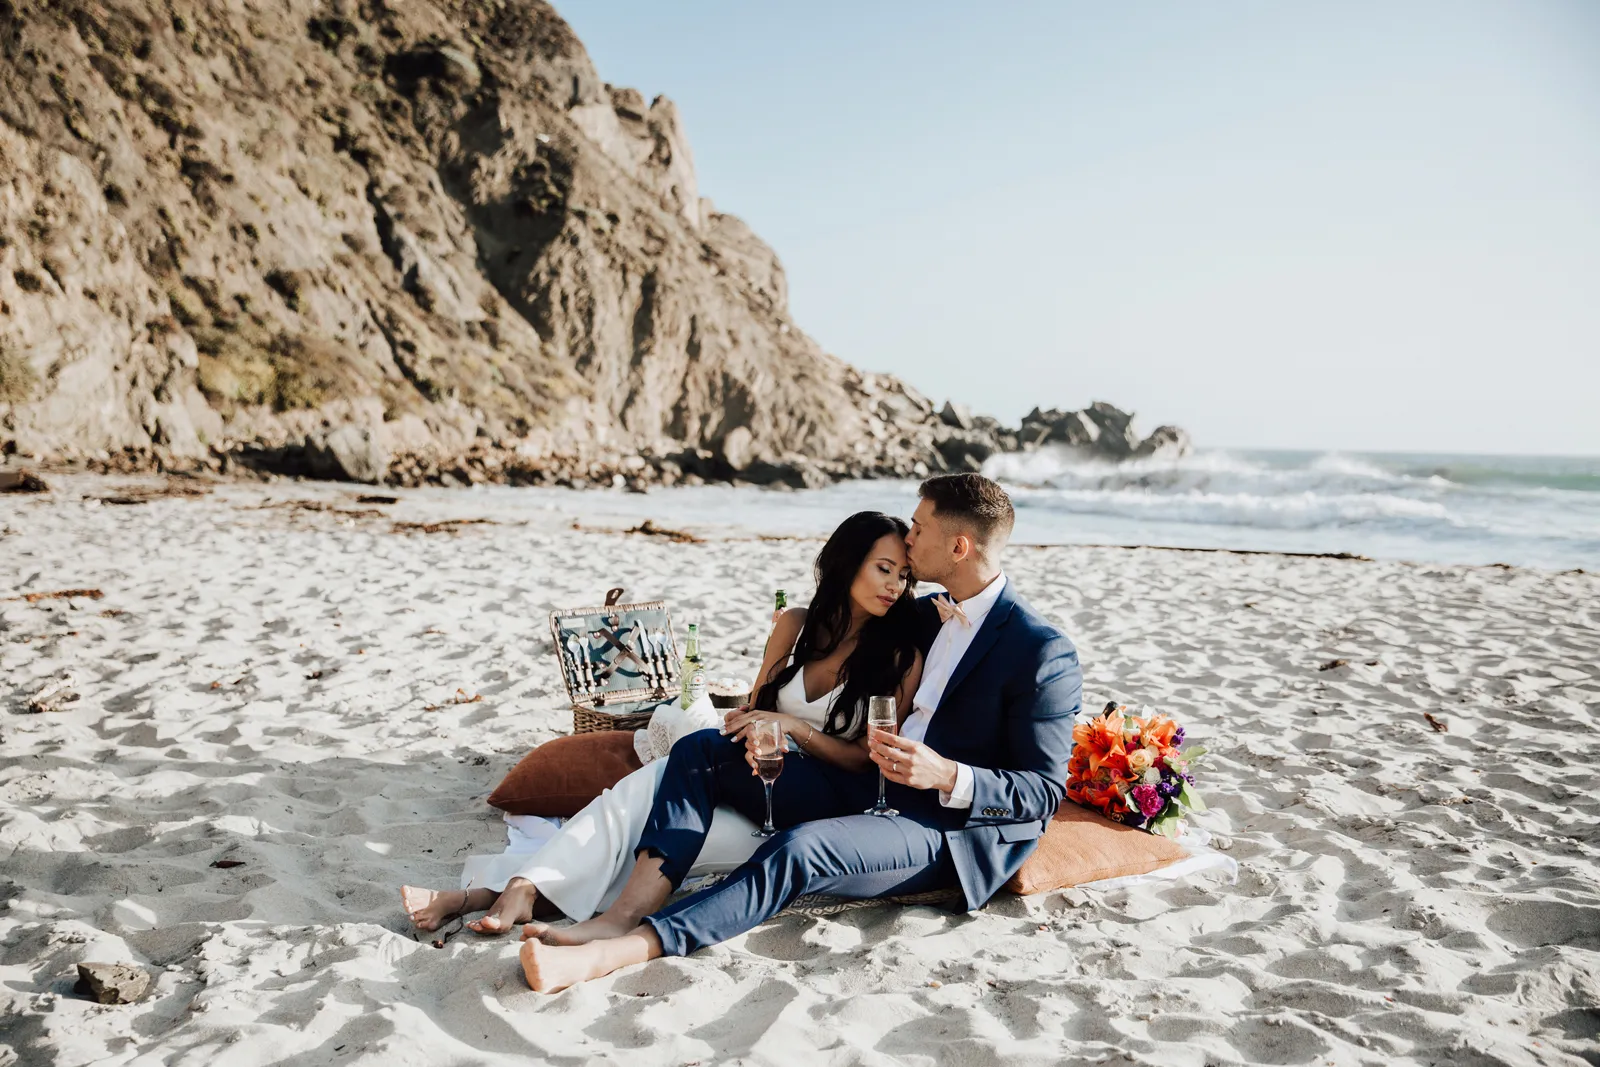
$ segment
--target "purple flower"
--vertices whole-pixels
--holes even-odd
[[[1172,742],[1173,747],[1181,747],[1185,738],[1185,727],[1179,726],[1175,732]]]
[[[1155,786],[1142,784],[1133,788],[1132,795],[1139,809],[1146,818],[1152,818],[1159,814],[1166,805],[1167,801],[1165,797],[1161,796]]]

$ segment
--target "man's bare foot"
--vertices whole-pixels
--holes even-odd
[[[505,888],[487,914],[480,919],[465,923],[468,927],[479,934],[496,935],[507,933],[518,924],[532,919],[537,895],[537,889],[530,883],[517,879]]]
[[[521,946],[520,957],[526,981],[531,989],[543,993],[553,993],[598,976],[606,972],[596,970],[599,954],[588,946],[550,946],[536,940],[527,940]]]
[[[530,922],[523,926],[521,937],[524,941],[537,940],[549,946],[573,947],[585,945],[593,941],[620,937],[638,927],[638,920],[629,918],[611,918],[607,913],[566,927],[556,927],[540,922]]]
[[[466,891],[437,891],[404,885],[401,890],[403,908],[417,929],[427,932],[435,930],[455,916],[466,910],[468,895]]]
[[[535,991],[545,993],[558,992],[578,983],[601,977],[627,966],[645,962],[660,954],[659,945],[635,934],[626,937],[596,941],[591,944],[572,946],[551,946],[537,940],[526,940],[521,946],[520,957],[527,983]]]

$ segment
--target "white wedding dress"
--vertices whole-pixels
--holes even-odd
[[[462,876],[462,889],[481,887],[500,892],[512,877],[521,877],[533,883],[540,895],[573,920],[583,920],[605,910],[617,899],[634,865],[634,852],[646,824],[668,760],[661,757],[632,772],[566,822],[533,854],[471,857]],[[729,873],[750,858],[763,839],[753,836],[757,827],[734,809],[719,806],[690,877]],[[801,719],[820,731],[842,686],[812,701],[806,700],[803,668],[778,692],[777,711]]]

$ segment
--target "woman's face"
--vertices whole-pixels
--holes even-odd
[[[853,602],[861,609],[875,616],[884,616],[904,592],[909,579],[909,566],[903,539],[898,534],[887,534],[876,542],[859,569],[850,591]]]

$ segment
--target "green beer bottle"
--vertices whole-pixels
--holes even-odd
[[[700,642],[697,624],[690,623],[688,627],[688,633],[685,646],[685,655],[681,674],[682,688],[680,702],[681,708],[688,708],[706,692],[706,671],[701,655]]]

